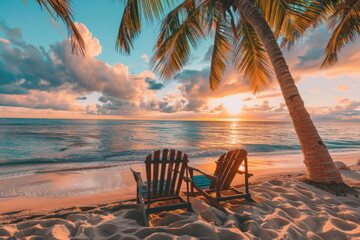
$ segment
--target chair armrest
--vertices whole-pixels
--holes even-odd
[[[241,174],[245,174],[250,177],[254,175],[250,173],[248,173],[246,174],[244,171],[238,170],[237,169],[237,173]]]
[[[133,173],[138,186],[140,188],[144,190],[147,190],[148,185],[144,183],[144,182],[141,176],[141,173],[134,170],[130,167],[130,169]]]
[[[196,171],[206,176],[208,179],[217,181],[218,179],[218,177],[208,174],[196,168],[188,166],[189,169],[195,171]]]

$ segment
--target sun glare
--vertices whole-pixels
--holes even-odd
[[[241,96],[237,95],[231,95],[233,96],[228,96],[223,98],[221,101],[223,104],[226,110],[231,114],[236,114],[240,112],[241,110]]]

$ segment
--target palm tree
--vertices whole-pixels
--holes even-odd
[[[308,177],[311,181],[322,183],[343,183],[342,177],[335,167],[334,163],[327,149],[311,119],[305,107],[277,41],[277,36],[283,36],[284,42],[288,44],[294,41],[318,20],[322,5],[314,1],[298,0],[256,0],[256,2],[249,0],[184,0],[170,11],[162,21],[160,33],[155,48],[155,52],[151,62],[154,70],[161,77],[167,79],[172,78],[174,74],[181,70],[189,58],[192,48],[196,48],[199,40],[212,34],[214,27],[214,46],[212,56],[209,81],[212,89],[216,89],[221,81],[222,75],[229,61],[233,61],[236,69],[247,77],[250,89],[257,92],[263,89],[270,81],[273,70],[278,81],[302,149]],[[163,13],[165,6],[161,0],[127,0],[118,35],[117,44],[121,52],[130,53],[132,42],[140,33],[142,10],[146,19],[151,20]],[[169,8],[172,2],[166,1]]]
[[[62,19],[63,22],[65,23],[71,37],[72,49],[73,51],[78,50],[79,50],[80,54],[83,55],[85,54],[85,43],[82,37],[73,21],[73,15],[71,7],[72,0],[35,0],[39,5],[42,9],[44,7],[50,14],[53,18],[56,16]],[[26,0],[22,0],[26,4]]]
[[[321,183],[342,183],[343,181],[341,175],[336,169],[333,161],[327,149],[311,119],[309,114],[305,108],[303,101],[293,79],[286,62],[278,45],[276,39],[266,21],[256,6],[249,0],[237,0],[236,5],[238,9],[243,15],[255,30],[258,36],[261,40],[271,61],[273,67],[283,95],[285,102],[287,106],[297,134],[304,157],[304,162],[306,166],[307,175],[310,180]]]
[[[322,1],[323,7],[323,11],[329,14],[328,23],[329,27],[332,31],[332,35],[327,45],[326,50],[326,56],[324,61],[321,67],[329,67],[334,64],[338,61],[338,54],[343,47],[347,44],[353,42],[360,33],[360,0],[334,0],[328,1],[324,0]]]
[[[196,47],[200,39],[214,34],[214,43],[209,80],[211,89],[215,90],[221,81],[223,73],[229,61],[233,61],[236,69],[247,77],[250,89],[257,93],[265,88],[275,73],[301,145],[308,178],[314,182],[325,183],[343,183],[341,176],[335,167],[332,159],[326,147],[318,133],[305,107],[277,41],[281,37],[283,41],[282,46],[290,46],[305,33],[307,29],[314,27],[330,13],[330,21],[335,29],[327,47],[325,60],[323,66],[327,67],[337,61],[337,54],[344,45],[354,40],[359,30],[359,25],[353,24],[359,22],[359,0],[182,0],[123,0],[125,7],[117,37],[117,49],[121,52],[129,54],[133,45],[133,41],[140,33],[142,26],[142,17],[149,21],[159,20],[167,10],[171,10],[163,20],[160,34],[156,46],[156,50],[151,62],[155,71],[163,78],[170,78],[183,67],[189,58],[191,49]],[[84,44],[73,23],[70,5],[71,0],[36,0],[39,4],[45,6],[50,11],[48,5],[60,16],[67,25],[73,37],[73,44],[78,44],[83,53],[85,49]]]

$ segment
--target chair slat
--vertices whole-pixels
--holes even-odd
[[[166,181],[165,178],[166,166],[168,154],[169,149],[164,149],[163,152],[161,162],[161,168],[160,181],[159,192],[159,196],[163,196],[164,192],[164,181]]]
[[[170,190],[171,182],[173,171],[172,171],[175,158],[175,152],[177,152],[173,149],[171,149],[170,152],[170,162],[168,167],[167,176],[166,180],[167,179],[165,191],[164,196],[169,196],[170,194]]]
[[[226,179],[229,169],[233,162],[233,158],[232,157],[237,153],[237,149],[235,150],[229,151],[226,155],[224,159],[222,168],[221,169],[219,178],[218,183],[219,187],[222,188],[223,188],[223,184],[225,179]]]
[[[221,182],[221,188],[227,188],[228,186],[226,184],[228,180],[231,175],[233,170],[236,165],[236,157],[239,151],[239,149],[236,149],[232,154],[227,161],[229,162],[224,172],[225,172]]]
[[[160,150],[158,150],[153,153],[153,177],[152,182],[153,180],[153,186],[152,193],[154,197],[158,196],[158,177],[159,173],[160,155]]]
[[[216,168],[214,173],[214,177],[215,176],[219,177],[222,166],[222,162],[224,161],[224,157],[226,156],[226,153],[225,153],[220,156],[220,157],[216,162]],[[211,183],[210,188],[213,189],[215,188],[217,181],[213,180]]]
[[[247,152],[245,150],[241,149],[240,150],[238,154],[238,158],[246,158],[247,156]]]
[[[217,162],[217,167],[216,167],[214,175],[217,176],[218,176],[219,172],[220,172],[221,168],[222,165],[221,165],[224,160],[225,157],[227,153],[225,153],[221,155]]]
[[[172,179],[172,183],[170,189],[170,195],[173,195],[175,193],[175,189],[177,180],[179,167],[181,162],[182,154],[182,152],[181,151],[177,151],[176,156],[175,165],[173,170],[174,170],[173,178]]]
[[[152,154],[149,154],[146,158],[145,165],[146,163],[146,168],[147,182],[150,183],[151,181],[151,160]],[[152,195],[148,194],[148,207],[150,207],[151,196]],[[147,191],[150,192],[151,192],[151,186],[149,183],[147,186]]]
[[[201,188],[203,189],[210,188],[210,186],[211,180],[209,179],[204,175],[196,175],[198,176],[193,176],[193,182]]]
[[[240,166],[243,162],[246,157],[247,153],[245,150],[239,149],[238,153],[237,154],[235,159],[234,160],[234,164],[231,168],[230,173],[229,171],[228,177],[224,182],[224,188],[226,188],[230,186]]]
[[[234,159],[234,163],[229,172],[228,176],[225,180],[223,184],[224,189],[225,188],[228,188],[233,180],[240,166],[244,159],[245,158],[237,158],[239,159]]]
[[[176,195],[179,194],[181,186],[183,179],[180,177],[185,175],[184,174],[184,173],[187,166],[188,156],[185,152],[182,159],[180,159],[181,163],[180,169],[180,173],[178,177],[178,180],[175,193]]]

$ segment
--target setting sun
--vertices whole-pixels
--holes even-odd
[[[231,114],[236,114],[240,112],[241,110],[241,97],[238,93],[237,95],[233,95],[225,97],[221,100],[226,110]]]

